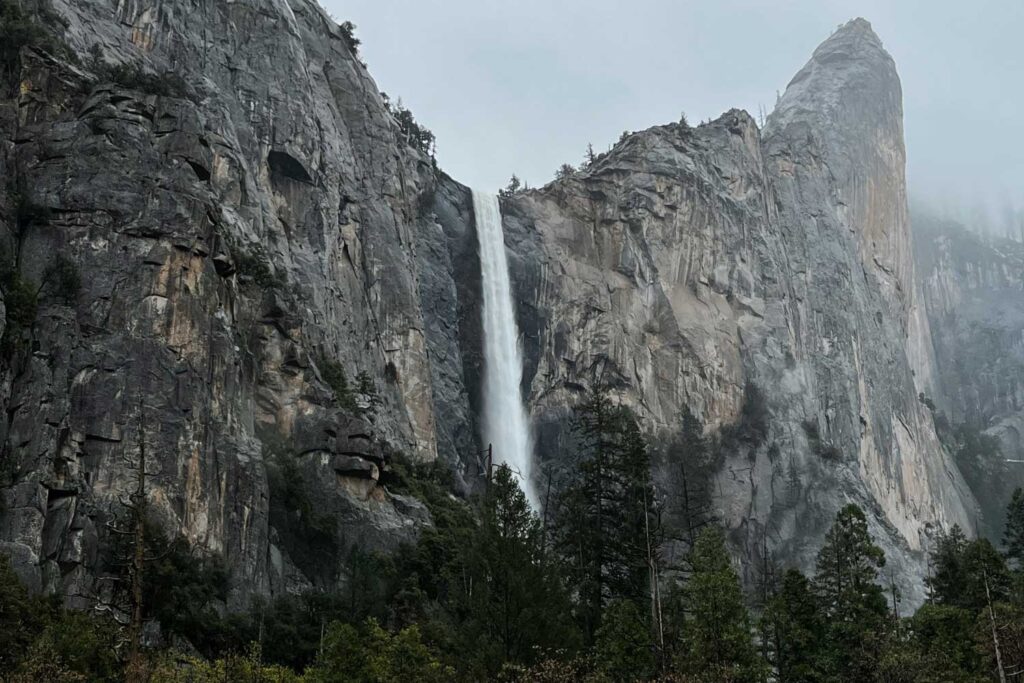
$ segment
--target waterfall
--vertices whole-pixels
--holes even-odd
[[[473,200],[482,277],[483,301],[484,368],[483,379],[483,443],[492,445],[495,462],[504,463],[521,475],[520,484],[530,503],[536,509],[540,509],[532,478],[533,441],[529,421],[520,392],[523,362],[511,291],[498,196],[473,190]]]

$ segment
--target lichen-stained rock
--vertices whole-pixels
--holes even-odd
[[[325,554],[313,563],[290,556],[271,517],[269,471],[285,458],[305,481],[315,509],[334,513],[333,544],[391,550],[430,520],[423,507],[385,490],[378,473],[395,451],[414,459],[456,458],[475,447],[475,438],[454,423],[470,424],[462,387],[457,312],[453,305],[421,306],[427,292],[454,293],[447,242],[431,211],[439,176],[427,156],[404,143],[375,85],[336,24],[312,0],[152,3],[51,0],[76,61],[26,48],[15,99],[3,98],[1,167],[7,187],[0,205],[3,243],[21,278],[42,293],[33,320],[6,335],[2,390],[5,479],[0,480],[0,539],[32,585],[87,599],[100,591],[109,520],[132,487],[141,439],[145,443],[151,508],[170,533],[181,533],[199,549],[223,555],[234,576],[234,606],[252,596],[343,580],[339,558]],[[325,361],[343,368],[353,388],[361,371],[373,382],[380,404],[358,397],[348,413],[324,379]],[[57,266],[71,263],[81,286],[64,289]]]
[[[975,503],[950,458],[938,442],[930,412],[919,402],[914,370],[934,366],[916,295],[906,203],[900,84],[892,61],[865,20],[854,20],[830,37],[789,85],[762,133],[745,112],[731,111],[706,124],[660,126],[628,136],[585,169],[536,191],[517,194],[503,205],[528,366],[525,383],[539,431],[542,456],[554,457],[566,447],[565,413],[584,388],[603,381],[668,439],[679,428],[684,406],[700,416],[711,433],[749,420],[748,405],[763,404],[770,416],[767,433],[725,450],[714,497],[752,576],[763,547],[808,567],[835,510],[851,500],[864,506],[898,576],[909,577],[903,591],[911,604],[924,598],[920,572],[930,532],[957,523],[969,528]]]

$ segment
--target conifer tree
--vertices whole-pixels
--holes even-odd
[[[884,552],[873,542],[867,527],[867,520],[862,510],[855,504],[849,504],[840,510],[817,558],[814,589],[828,626],[828,641],[825,656],[828,675],[838,681],[862,681],[871,679],[882,642],[881,638],[890,623],[887,601],[882,587],[877,584],[878,572],[885,564]]]
[[[1003,539],[1003,544],[1007,558],[1012,562],[1017,569],[1024,569],[1024,490],[1016,488],[1007,509],[1007,516]]]
[[[768,654],[767,661],[775,675],[774,680],[780,683],[809,683],[822,680],[819,665],[823,640],[824,623],[816,602],[810,581],[799,570],[791,569],[784,574],[779,590],[768,601],[760,623],[761,636]]]
[[[704,428],[688,407],[684,407],[678,436],[668,448],[668,475],[671,482],[671,498],[668,505],[669,513],[679,529],[679,539],[692,549],[701,529],[716,521],[712,510],[711,497],[708,490],[708,474],[711,456],[707,441],[704,437]]]
[[[647,446],[632,411],[613,403],[606,389],[596,389],[577,407],[573,425],[579,451],[575,471],[570,474],[570,483],[560,492],[554,530],[555,541],[578,594],[577,612],[588,642],[592,642],[605,606],[614,599],[627,599],[646,605],[651,598],[651,545],[647,542],[657,518]]]
[[[495,471],[483,501],[479,526],[467,542],[465,563],[454,572],[467,578],[455,584],[463,587],[458,600],[467,615],[462,630],[474,651],[483,654],[486,675],[495,675],[503,662],[530,662],[539,647],[558,642],[564,648],[572,647],[576,639],[571,623],[568,594],[561,579],[543,559],[540,546],[541,522],[532,510],[511,469],[502,464]]]
[[[651,637],[649,624],[644,614],[644,610],[631,600],[616,600],[609,605],[604,619],[596,634],[595,651],[597,671],[609,680],[616,681],[626,681],[647,680],[655,670],[654,643]]]
[[[935,604],[965,609],[974,614],[985,608],[988,602],[988,592],[997,601],[1007,600],[1011,592],[1012,578],[1003,558],[987,539],[967,540],[961,529],[955,525],[950,532],[937,536],[935,549],[931,555],[932,571],[926,581],[929,591],[929,601]],[[987,590],[984,579],[987,575]]]
[[[721,531],[714,527],[708,527],[701,531],[691,554],[692,573],[684,591],[690,614],[685,633],[686,659],[682,667],[697,675],[706,676],[709,680],[748,681],[759,680],[759,668],[757,655],[752,639],[750,618],[743,597],[738,577],[730,562]]]

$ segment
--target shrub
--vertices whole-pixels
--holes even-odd
[[[30,47],[68,58],[72,56],[71,50],[46,29],[45,25],[56,25],[59,21],[53,13],[46,10],[40,10],[39,17],[29,15],[22,10],[19,2],[12,0],[0,0],[0,32],[4,39],[0,43],[0,66],[3,70],[3,76],[12,82],[16,78],[20,67],[20,52],[25,47]]]
[[[6,312],[5,317],[6,327],[0,345],[0,350],[7,357],[13,352],[19,341],[23,331],[32,327],[37,316],[38,296],[36,288],[22,278],[13,263],[9,263],[0,255],[0,261],[5,262],[0,268],[0,290],[3,294]]]
[[[282,450],[265,447],[264,456],[266,461],[269,492],[269,522],[277,530],[283,545],[296,565],[308,576],[317,576],[326,582],[332,580],[340,550],[336,534],[335,521],[333,517],[315,507],[308,494],[306,484],[295,457]]]
[[[242,277],[248,278],[257,286],[263,289],[275,289],[283,287],[285,283],[282,277],[273,270],[267,257],[262,253],[249,253],[238,251],[233,254],[237,274]]]
[[[835,445],[822,439],[817,421],[815,420],[805,420],[802,424],[810,446],[813,452],[823,459],[837,461],[842,460],[842,451]]]
[[[361,371],[357,376],[356,380],[357,386],[357,393],[365,397],[369,405],[368,412],[375,412],[377,408],[381,406],[383,402],[380,396],[373,380],[367,372]]]
[[[358,48],[361,42],[355,35],[356,26],[350,21],[345,21],[339,24],[339,28],[341,31],[343,40],[353,56],[358,56],[359,53]]]
[[[559,180],[563,180],[572,177],[576,173],[576,169],[572,165],[567,163],[563,163],[556,172],[555,177]]]
[[[107,68],[100,76],[125,88],[135,90],[152,95],[183,98],[188,96],[189,89],[184,80],[177,74],[170,72],[159,74],[148,72],[140,64],[130,64],[126,63]]]
[[[434,150],[435,136],[431,131],[417,122],[411,111],[403,106],[400,98],[393,106],[387,93],[381,93],[387,111],[394,117],[399,129],[399,137],[411,146],[424,154],[433,156]]]
[[[361,413],[355,399],[355,394],[350,388],[346,374],[341,364],[336,361],[326,359],[322,359],[319,364],[323,380],[332,390],[338,405],[347,412],[357,415]]]

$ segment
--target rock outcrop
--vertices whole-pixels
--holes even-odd
[[[0,168],[11,190],[0,198],[0,236],[7,249],[6,325],[0,401],[5,409],[0,547],[33,585],[86,603],[104,591],[106,525],[134,484],[140,442],[146,444],[151,506],[167,531],[227,560],[239,606],[252,596],[343,582],[346,548],[394,549],[430,519],[422,505],[387,489],[387,471],[392,458],[445,459],[472,485],[480,394],[480,275],[469,190],[441,173],[400,128],[344,32],[311,0],[143,3],[52,0],[73,59],[26,47],[12,95],[0,101]],[[748,568],[766,551],[807,566],[835,510],[850,500],[865,506],[911,603],[920,599],[923,555],[931,530],[970,520],[976,503],[936,436],[931,413],[916,397],[936,382],[928,318],[919,304],[906,208],[900,84],[893,63],[866,22],[855,19],[828,38],[790,85],[762,132],[742,110],[697,127],[670,124],[629,135],[583,171],[503,201],[507,242],[527,365],[524,381],[543,459],[556,458],[568,439],[567,416],[585,388],[604,382],[639,413],[657,441],[675,436],[684,408],[699,416],[710,433],[743,434],[724,449],[713,479],[715,504]],[[298,476],[307,501],[283,503],[275,481]],[[25,311],[24,288],[39,292],[37,309]]]
[[[392,456],[426,459],[465,451],[472,424],[462,383],[456,293],[445,236],[429,210],[447,186],[455,219],[467,219],[462,190],[436,172],[429,156],[409,145],[347,37],[314,1],[254,0],[237,3],[107,3],[54,1],[53,9],[65,24],[63,37],[77,61],[25,47],[14,96],[2,101],[4,193],[2,236],[8,257],[27,286],[40,291],[37,310],[22,330],[10,331],[2,378],[4,466],[0,539],[30,584],[85,599],[101,590],[107,524],[134,485],[140,440],[146,445],[150,504],[168,533],[181,533],[198,548],[226,558],[241,603],[253,592],[268,593],[343,580],[339,554],[352,545],[393,549],[427,517],[420,504],[391,495],[379,480]],[[303,477],[312,510],[328,513],[337,552],[323,551],[301,570],[288,550],[313,519],[272,519],[273,468]],[[365,373],[381,399],[373,411],[357,409],[367,396],[337,397],[339,369],[355,394],[357,374]],[[62,263],[74,268],[81,290],[61,291],[52,275]]]
[[[751,410],[767,409],[767,432],[728,452],[715,484],[718,505],[740,548],[754,560],[764,547],[807,566],[837,507],[851,500],[872,511],[873,528],[901,575],[918,576],[930,529],[969,522],[975,501],[936,436],[930,411],[918,400],[914,369],[932,365],[918,350],[931,348],[918,310],[906,202],[900,83],[892,61],[865,20],[854,20],[829,37],[789,85],[762,133],[745,112],[733,111],[693,129],[683,124],[658,127],[629,136],[578,174],[506,202],[508,246],[513,251],[529,367],[528,388],[545,451],[554,455],[564,443],[565,412],[585,386],[606,381],[658,431],[670,438],[687,406],[713,431],[749,420]],[[923,597],[918,583],[903,589],[911,602]]]

